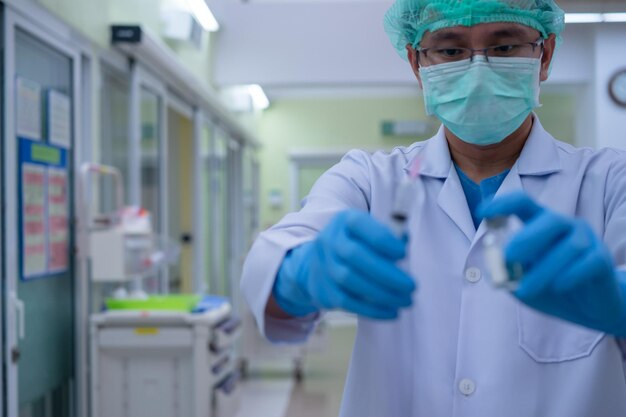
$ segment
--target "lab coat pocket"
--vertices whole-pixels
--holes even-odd
[[[546,315],[521,304],[517,308],[519,340],[519,345],[531,358],[540,363],[552,363],[575,360],[589,356],[604,337],[604,333],[582,327],[551,316]]]

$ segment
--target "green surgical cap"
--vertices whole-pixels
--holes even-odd
[[[417,49],[425,33],[456,26],[472,26],[484,23],[508,22],[525,25],[535,29],[546,39],[551,33],[557,35],[557,45],[561,43],[561,33],[565,26],[564,13],[554,0],[396,0],[395,4],[387,11],[384,20],[385,29],[393,45],[402,58],[407,59],[406,45],[410,44]]]

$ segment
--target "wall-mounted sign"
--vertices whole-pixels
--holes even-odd
[[[21,278],[27,280],[48,276],[66,271],[69,267],[69,213],[69,196],[68,153],[66,149],[19,137],[20,206]]]
[[[56,145],[67,149],[71,147],[71,99],[66,95],[54,90],[49,90],[47,96],[47,124],[48,140],[50,144]]]
[[[38,141],[42,139],[42,116],[41,93],[41,88],[39,84],[24,78],[16,78],[16,104],[15,108],[16,114],[16,136]]]
[[[48,273],[61,272],[68,269],[69,261],[68,251],[69,247],[69,194],[68,174],[66,169],[49,167],[47,170],[47,186],[48,204],[47,208],[48,238]]]
[[[45,274],[47,269],[46,238],[46,219],[45,182],[46,174],[43,166],[25,162],[21,164],[22,198],[22,275],[26,278]]]

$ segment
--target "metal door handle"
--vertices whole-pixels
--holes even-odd
[[[11,296],[16,313],[18,324],[18,340],[23,340],[25,337],[25,309],[24,302],[18,298],[16,294],[12,292]]]
[[[23,340],[25,337],[25,319],[24,304],[22,300],[16,299],[16,309],[18,320],[19,320],[18,331],[19,340]]]
[[[186,244],[191,244],[193,241],[193,235],[190,233],[183,233],[182,235],[181,233],[180,239],[181,243]]]

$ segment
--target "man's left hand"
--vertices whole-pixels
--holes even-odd
[[[500,197],[481,208],[481,215],[486,218],[515,215],[525,223],[525,227],[513,236],[505,249],[505,257],[508,265],[521,264],[524,272],[519,288],[513,293],[520,301],[542,312],[594,329],[621,337],[626,337],[626,273],[615,269],[610,252],[585,221],[564,216],[540,206],[523,193],[519,192]]]

